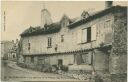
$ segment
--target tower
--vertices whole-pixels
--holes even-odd
[[[50,12],[44,7],[45,8],[41,10],[41,28],[44,28],[44,25],[48,25],[52,24],[52,21]]]

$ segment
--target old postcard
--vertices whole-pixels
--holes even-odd
[[[67,1],[1,1],[1,19],[2,17],[1,25],[2,23],[1,32],[1,82],[8,82],[35,81],[33,82],[42,81],[74,81],[81,82],[79,81],[88,82],[127,82],[127,7],[128,5],[126,1]]]

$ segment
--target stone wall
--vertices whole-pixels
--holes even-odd
[[[58,54],[60,55],[48,56],[34,56],[33,55],[34,59],[34,62],[31,61],[31,57],[33,56],[27,56],[25,56],[25,61],[24,61],[26,66],[33,69],[36,68],[40,68],[41,66],[41,65],[45,64],[54,65],[58,65],[58,60],[61,59],[62,59],[63,63],[63,65],[67,66],[73,64],[74,64],[74,55],[72,54]]]
[[[112,45],[112,49],[110,57],[110,73],[113,75],[111,76],[116,78],[112,78],[112,82],[126,82],[127,65],[127,12],[125,11],[120,11],[116,12],[114,17],[115,17],[113,28],[114,30]]]
[[[90,61],[94,61],[90,64],[85,64],[88,62],[83,63],[79,65],[78,65],[75,63],[76,59],[74,57],[75,53],[73,54],[74,53],[70,54],[63,54],[51,55],[53,56],[48,55],[40,56],[42,55],[38,56],[34,56],[33,55],[34,59],[34,62],[31,61],[31,57],[33,56],[27,56],[25,56],[25,63],[27,67],[34,69],[34,68],[38,68],[40,69],[43,64],[56,65],[58,65],[58,60],[61,59],[62,59],[63,62],[61,63],[65,66],[68,66],[69,68],[69,70],[88,70],[86,71],[92,70],[90,71],[94,70],[92,68],[92,64],[94,65],[95,70],[97,71],[108,72],[109,64],[109,60],[108,62],[109,56],[110,55],[106,53],[101,50],[97,50],[96,48],[95,53],[93,56],[93,59],[89,57],[88,60]],[[84,53],[77,53],[78,55],[83,54],[83,55],[87,55],[87,52],[86,54]],[[89,51],[88,54],[91,55],[92,55],[92,51]],[[83,56],[86,57],[86,61],[87,60],[87,56]],[[83,59],[85,59],[84,57]]]
[[[63,61],[63,65],[67,65],[74,64],[74,54],[62,54],[64,55],[59,54],[61,55],[50,56],[50,63],[51,65],[55,65],[56,64],[57,66],[58,62],[58,59],[62,59]]]
[[[52,34],[42,35],[27,37],[22,37],[22,55],[35,55],[34,57],[34,61],[36,62],[32,63],[29,61],[31,61],[30,57],[27,58],[26,65],[30,66],[32,68],[40,66],[38,65],[38,61],[43,61],[40,59],[38,59],[38,56],[35,56],[40,54],[39,58],[43,58],[43,54],[50,53],[56,53],[55,48],[56,43],[58,46],[57,52],[62,53],[60,52],[65,52],[78,50],[83,49],[88,49],[98,47],[103,43],[104,44],[111,44],[112,38],[112,25],[114,21],[114,18],[111,12],[110,14],[109,14],[98,19],[96,19],[92,21],[75,28],[71,29],[68,29],[68,27],[62,27],[60,31],[60,32]],[[83,30],[81,29],[93,26],[94,24],[96,27],[96,40],[88,43],[82,44],[76,42],[79,40],[77,36],[79,30]],[[48,58],[47,59],[51,65],[58,64],[58,59],[62,59],[63,61],[63,65],[75,64],[74,63],[74,54],[57,54],[59,55],[50,56],[46,56],[45,59]],[[108,68],[108,54],[102,53],[104,52],[96,51],[96,53],[95,57],[94,62],[96,69],[97,70],[107,70]],[[47,41],[48,37],[52,37],[52,46],[51,48],[47,48]],[[61,35],[64,35],[64,42],[61,42]],[[28,43],[30,43],[30,50],[28,50]],[[109,24],[109,26],[107,25]],[[109,23],[108,22],[109,20]]]
[[[92,47],[96,47],[101,46],[99,45],[103,43],[106,44],[111,44],[111,37],[112,29],[111,24],[113,23],[113,19],[114,19],[112,14],[111,13],[107,15],[100,18],[99,18],[87,23],[72,29],[70,29],[67,27],[62,27],[60,31],[60,32],[52,34],[41,35],[26,37],[22,37],[23,39],[22,43],[23,45],[23,55],[34,54],[39,54],[52,53],[56,53],[55,48],[57,43],[58,46],[57,51],[58,52],[65,52],[78,50],[83,49],[88,49]],[[96,40],[88,43],[82,44],[83,43],[78,43],[78,39],[79,40],[77,36],[78,35],[78,31],[88,27],[94,26],[93,25],[97,26],[96,27]],[[52,46],[51,48],[47,48],[48,42],[48,37],[52,37]],[[61,42],[61,35],[64,35],[64,42]],[[28,48],[28,43],[30,43],[31,44],[30,49],[29,51]],[[107,24],[110,19],[110,26],[107,26]]]

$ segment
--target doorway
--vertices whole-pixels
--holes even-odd
[[[58,65],[63,65],[63,60],[62,59],[58,59]]]
[[[58,59],[58,68],[61,69],[63,65],[63,60],[62,59]]]

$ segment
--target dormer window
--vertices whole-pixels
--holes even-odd
[[[69,17],[68,19],[67,15],[64,15],[61,20],[61,27],[66,27],[69,23]]]
[[[69,21],[65,20],[64,20],[61,25],[61,27],[66,27],[69,23]]]
[[[89,17],[89,13],[85,11],[83,11],[82,15],[81,13],[81,18],[83,19],[87,19],[85,18]]]

